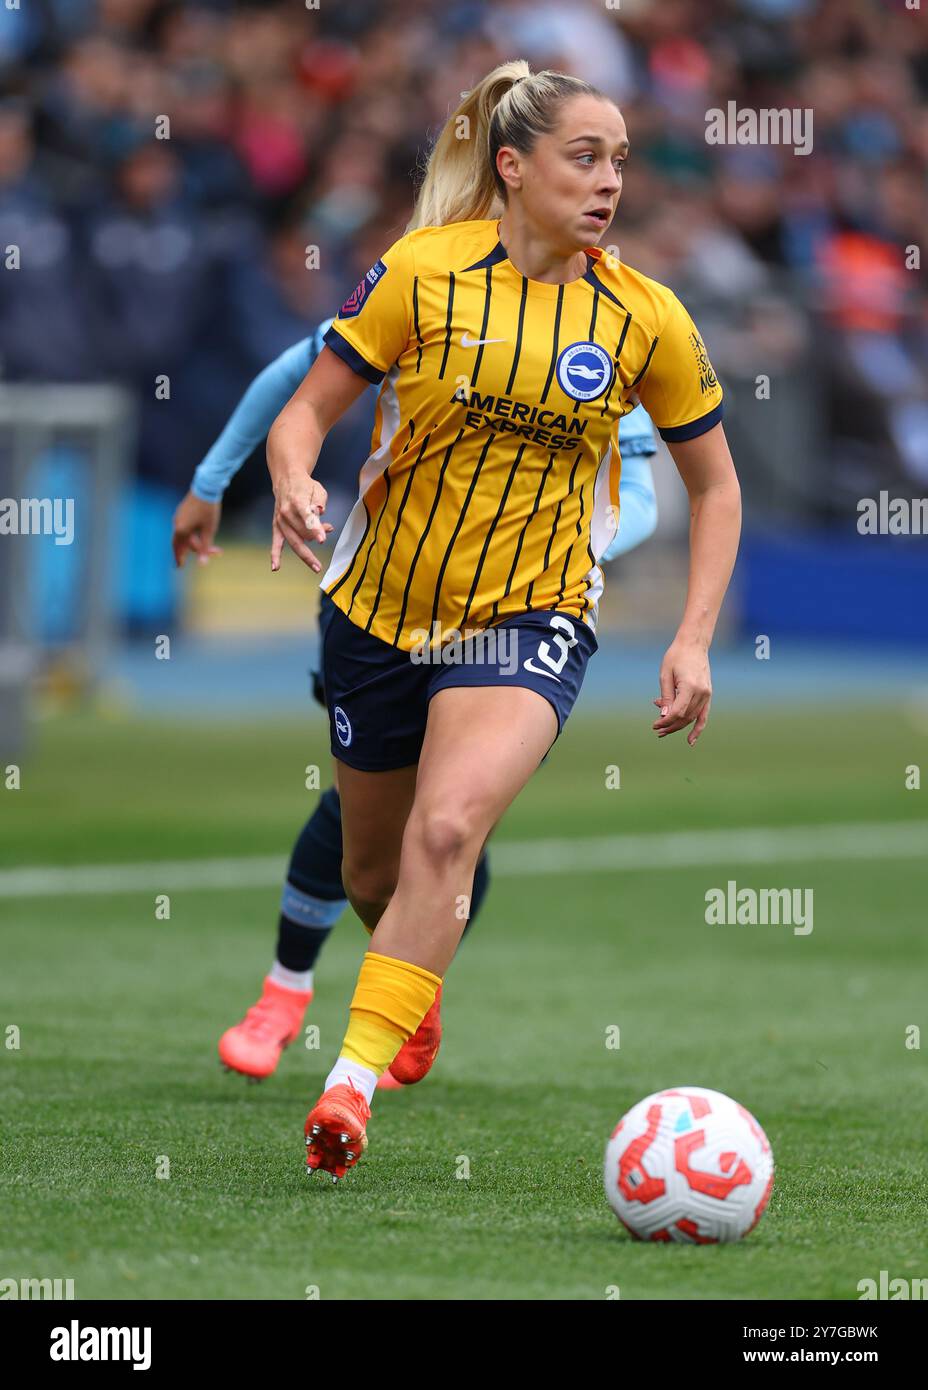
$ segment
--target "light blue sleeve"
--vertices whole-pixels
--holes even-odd
[[[650,456],[656,453],[657,449],[652,421],[643,406],[639,404],[619,420],[619,440],[621,456],[623,461],[628,457],[641,455]]]
[[[327,318],[310,336],[286,350],[257,376],[247,389],[222,432],[195,471],[190,491],[197,497],[210,502],[220,501],[231,479],[268,432],[274,420],[309,370],[321,350],[323,335],[333,321]]]
[[[648,458],[656,452],[652,423],[641,405],[620,419],[619,440],[622,463],[619,491],[620,515],[618,531],[602,556],[603,561],[610,561],[634,548],[648,538],[656,529],[658,516],[652,471]]]
[[[645,541],[656,530],[658,515],[651,467],[647,457],[640,456],[627,459],[623,457],[619,491],[620,511],[619,529],[602,556],[602,561],[611,561]]]

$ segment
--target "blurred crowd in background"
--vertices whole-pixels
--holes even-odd
[[[418,166],[459,95],[500,61],[515,57],[589,79],[622,105],[633,145],[619,215],[604,239],[631,265],[675,287],[695,311],[723,382],[752,384],[759,373],[793,384],[805,432],[780,434],[787,490],[801,506],[825,516],[837,498],[901,481],[928,483],[928,305],[924,274],[905,262],[928,226],[928,16],[898,0],[622,0],[618,6],[582,0],[322,0],[240,5],[224,0],[24,0],[18,9],[0,8],[0,247],[21,246],[21,269],[4,271],[0,291],[0,372],[8,381],[120,381],[137,394],[140,413],[138,473],[176,498],[253,374],[340,305],[363,273],[405,229]],[[734,100],[740,108],[810,108],[814,111],[813,151],[802,157],[791,146],[706,144],[706,112]],[[155,377],[170,376],[171,403],[155,399]],[[307,247],[320,247],[319,268],[307,270]],[[344,457],[345,474],[354,480],[361,457]],[[157,119],[169,116],[169,139],[156,139]]]

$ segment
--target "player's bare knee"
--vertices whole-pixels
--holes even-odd
[[[409,829],[424,857],[432,865],[449,864],[471,857],[476,858],[486,833],[482,820],[463,806],[426,809],[416,816]]]
[[[397,875],[395,866],[381,865],[374,863],[354,864],[343,860],[342,877],[346,894],[357,911],[360,904],[368,905],[370,909],[379,906],[381,912],[386,906],[396,889]]]

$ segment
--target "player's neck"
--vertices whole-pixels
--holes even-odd
[[[540,234],[525,224],[520,226],[513,222],[507,212],[498,221],[500,239],[509,260],[516,270],[530,280],[555,284],[569,283],[584,276],[587,268],[586,253],[581,250],[564,257],[563,253]]]

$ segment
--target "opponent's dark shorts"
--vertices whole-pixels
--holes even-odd
[[[598,645],[591,628],[575,617],[552,610],[514,615],[470,638],[452,644],[440,662],[437,653],[421,652],[421,659],[378,638],[351,622],[323,591],[320,603],[321,693],[328,712],[332,755],[357,770],[385,771],[417,763],[425,732],[429,700],[440,689],[459,686],[517,686],[533,689],[549,701],[557,716],[558,737],[576,700],[588,662]]]

